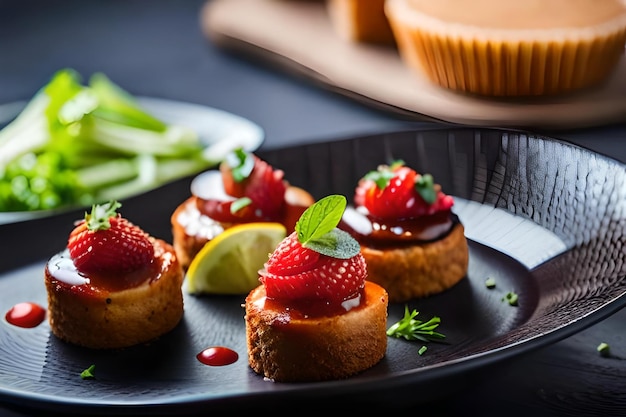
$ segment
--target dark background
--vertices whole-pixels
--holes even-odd
[[[155,97],[201,104],[229,111],[254,121],[265,130],[266,139],[261,148],[269,149],[289,144],[320,141],[367,133],[436,126],[430,122],[412,121],[367,107],[276,69],[218,49],[203,37],[199,24],[199,12],[205,0],[92,0],[88,1],[0,0],[0,103],[29,99],[59,68],[70,67],[87,77],[95,72],[104,72],[112,80],[134,95]],[[397,404],[390,409],[407,414],[495,416],[529,414],[536,416],[626,416],[626,353],[626,311],[622,311],[584,331],[552,345],[507,362],[446,400],[425,405],[421,410],[397,410]],[[626,158],[626,123],[574,131],[539,132],[568,140],[624,162]],[[601,342],[610,343],[614,358],[601,358],[595,348]],[[0,415],[16,416],[20,414],[0,408]]]

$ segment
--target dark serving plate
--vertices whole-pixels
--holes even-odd
[[[440,331],[446,335],[445,343],[430,343],[425,355],[418,355],[419,343],[390,338],[386,356],[378,365],[350,379],[317,383],[272,383],[253,373],[247,365],[242,303],[244,296],[185,296],[185,318],[175,330],[152,344],[116,351],[93,351],[68,345],[54,338],[46,322],[31,330],[0,322],[0,401],[6,406],[43,412],[136,415],[147,414],[176,415],[225,411],[276,410],[280,405],[300,409],[323,408],[325,403],[367,406],[390,409],[401,398],[404,406],[432,400],[467,384],[473,371],[505,362],[511,358],[565,338],[609,316],[626,305],[626,269],[624,243],[626,232],[626,165],[572,144],[524,132],[460,127],[427,131],[404,131],[259,151],[258,155],[285,172],[290,183],[307,188],[318,198],[334,192],[351,197],[358,178],[381,163],[402,159],[422,173],[432,173],[446,192],[456,197],[455,210],[464,223],[470,243],[470,263],[467,278],[443,294],[409,302],[407,307],[418,309],[421,318],[441,317]],[[0,309],[6,311],[19,301],[46,303],[42,269],[47,258],[64,247],[71,225],[71,213],[45,219],[0,226],[3,256],[0,260]],[[125,202],[125,215],[137,223],[147,225],[150,233],[170,240],[170,213],[189,193],[189,181],[178,182]],[[200,364],[195,355],[208,346],[229,346],[239,354],[239,360],[230,366],[212,367]],[[401,318],[406,304],[389,305],[389,325]],[[96,365],[96,379],[84,380],[78,375],[91,364]],[[519,306],[511,306],[502,299],[509,290],[519,294]],[[484,283],[489,276],[496,279],[497,287],[489,290]],[[31,242],[18,246],[19,239]]]

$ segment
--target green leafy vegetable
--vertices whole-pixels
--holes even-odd
[[[434,330],[440,325],[440,318],[436,316],[425,322],[417,319],[418,311],[414,310],[410,312],[408,306],[405,306],[405,310],[404,317],[396,323],[391,326],[387,331],[387,335],[392,337],[401,338],[411,341],[418,340],[423,342],[438,341],[445,339],[445,335]]]
[[[71,69],[63,69],[54,74],[50,81],[36,93],[17,117],[0,131],[0,211],[24,211],[50,209],[66,206],[82,206],[125,197],[148,190],[165,183],[198,172],[215,164],[203,154],[204,148],[197,133],[185,127],[168,124],[147,113],[132,96],[100,73],[92,75],[87,85],[82,85],[80,75]]]
[[[338,195],[329,195],[319,200],[308,208],[301,216],[296,225],[295,229],[297,233],[299,241],[303,246],[325,255],[341,259],[348,259],[356,255],[360,252],[360,247],[358,243],[351,235],[344,231],[337,228],[347,204],[346,196]]]

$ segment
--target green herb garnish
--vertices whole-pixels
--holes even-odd
[[[250,205],[253,201],[248,197],[242,197],[232,202],[230,209],[231,214],[234,214],[245,207]]]
[[[419,177],[415,185],[417,191],[427,204],[433,204],[437,199],[437,193],[434,186],[434,180],[431,174],[424,174]]]
[[[244,151],[242,148],[238,148],[227,155],[225,159],[227,164],[231,169],[231,173],[235,182],[241,182],[249,177],[255,165],[254,156],[252,153]]]
[[[610,347],[607,343],[603,342],[597,346],[597,351],[601,356],[605,357],[609,357],[610,355]]]
[[[506,293],[502,300],[505,301],[507,301],[509,305],[513,306],[517,306],[518,304],[518,294],[517,294],[514,292],[511,291]]]
[[[347,204],[346,196],[338,195],[329,195],[319,200],[308,208],[301,216],[295,227],[299,242],[305,247],[325,255],[341,259],[348,259],[356,255],[360,252],[360,247],[357,241],[348,233],[336,227],[340,222]]]
[[[420,356],[424,354],[427,350],[427,346],[423,345],[422,345],[418,351],[418,355],[420,355]]]
[[[398,160],[389,165],[382,165],[378,166],[376,170],[368,172],[363,178],[364,179],[373,181],[376,185],[378,189],[382,189],[386,188],[390,181],[394,176],[394,169],[398,166],[404,165],[404,161]]]
[[[405,310],[404,317],[396,323],[391,326],[387,331],[387,335],[392,337],[401,338],[411,341],[417,340],[425,342],[435,341],[439,341],[445,338],[445,335],[434,330],[440,325],[440,318],[436,316],[425,322],[417,319],[418,311],[416,310],[409,312],[408,306],[405,306]]]
[[[494,278],[492,277],[488,277],[485,281],[485,286],[490,289],[492,289],[496,287],[496,282]]]
[[[81,372],[80,377],[83,379],[91,379],[95,378],[94,373],[93,373],[95,369],[95,365],[92,364],[91,366]]]

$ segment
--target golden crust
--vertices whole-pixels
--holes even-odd
[[[111,349],[127,347],[151,341],[172,330],[179,322],[183,315],[183,299],[181,286],[184,274],[171,246],[162,240],[154,239],[155,256],[161,263],[161,271],[159,276],[136,287],[119,291],[88,293],[80,292],[68,285],[60,283],[45,268],[45,281],[48,297],[48,318],[52,332],[59,338],[70,343],[94,349]]]
[[[433,242],[406,247],[380,250],[361,245],[361,250],[368,268],[368,280],[375,282],[384,287],[389,295],[390,302],[404,302],[410,299],[423,297],[439,293],[453,286],[466,276],[469,258],[469,251],[463,225],[458,222],[446,237]]]
[[[387,339],[386,331],[388,299],[387,293],[381,286],[367,281],[364,292],[364,305],[342,314],[329,317],[310,318],[292,318],[283,310],[266,308],[264,301],[265,293],[264,287],[260,286],[250,292],[246,299],[245,309],[246,333],[249,365],[257,373],[278,382],[319,381],[346,378],[370,368],[380,361],[386,353]]]

